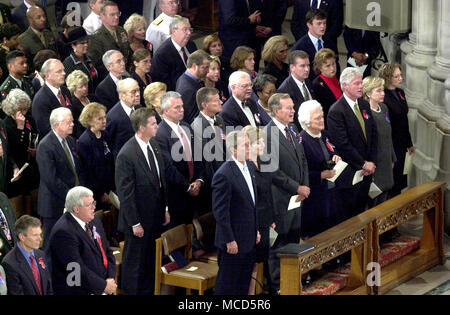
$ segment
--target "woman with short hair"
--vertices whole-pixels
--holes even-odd
[[[213,87],[219,90],[219,94],[220,98],[223,103],[228,99],[229,95],[227,84],[221,78],[221,62],[219,57],[211,55],[210,58],[210,63],[209,70],[204,80],[205,87]]]
[[[149,73],[151,68],[151,54],[148,50],[143,48],[139,48],[133,53],[132,58],[133,63],[134,67],[134,71],[131,74],[131,78],[135,79],[138,83],[140,90],[141,105],[144,105],[144,90],[152,81],[151,77]]]
[[[286,62],[288,50],[288,40],[285,36],[281,35],[277,35],[269,38],[265,44],[262,53],[262,58],[265,62],[264,74],[268,74],[274,76],[276,79],[276,88],[278,88],[282,83],[289,75],[289,66]]]
[[[138,14],[134,13],[127,19],[123,26],[128,35],[128,39],[130,47],[133,52],[141,48],[148,50],[150,52],[152,52],[152,44],[145,39],[146,33],[147,25],[146,21],[144,17]]]
[[[203,43],[203,47],[202,49],[210,55],[218,57],[220,60],[220,77],[224,82],[228,82],[228,79],[232,71],[230,64],[230,60],[226,57],[222,55],[223,53],[223,45],[219,37],[217,32],[212,34],[208,35],[204,38]]]
[[[160,82],[153,82],[146,87],[144,91],[144,98],[145,106],[152,109],[156,112],[155,118],[156,118],[158,125],[161,121],[161,117],[163,113],[161,106],[161,98],[167,91],[167,84]]]

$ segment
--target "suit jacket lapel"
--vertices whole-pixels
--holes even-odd
[[[47,293],[47,288],[46,284],[48,280],[47,278],[47,274],[46,269],[41,268],[43,267],[42,266],[40,262],[40,260],[41,258],[43,262],[43,257],[41,256],[35,251],[35,255],[40,275],[43,295],[46,295]],[[47,264],[46,266],[44,261],[43,263],[45,267],[46,268],[47,268]]]
[[[232,103],[235,108],[234,107],[234,112],[238,119],[241,123],[242,126],[245,126],[250,125],[250,122],[245,114],[234,98],[233,96],[232,98]]]
[[[36,294],[40,294],[39,291],[37,284],[31,269],[30,264],[28,264],[28,259],[30,258],[25,258],[21,251],[20,251],[18,247],[16,247],[12,250],[15,250],[16,259],[20,265],[20,269],[24,271],[25,275],[28,277],[32,284]],[[41,287],[42,285],[42,274],[41,276]],[[38,264],[38,268],[40,267],[36,260],[37,265]],[[37,258],[35,254],[36,259],[37,261]]]
[[[155,176],[151,170],[143,153],[141,148],[135,139],[134,138],[134,143],[138,162],[141,166],[141,168],[145,171],[147,175],[150,179],[153,185],[157,186],[159,189],[159,185],[158,180]],[[152,156],[147,157],[150,159],[151,157]]]
[[[159,146],[157,144],[156,140],[152,140],[151,138],[150,143],[151,147],[152,146],[158,165],[160,172],[160,177],[162,188],[165,189],[166,185],[164,168],[164,164],[162,156],[159,150]]]
[[[344,96],[342,96],[343,100],[344,109],[346,112],[346,116],[349,117],[350,120],[349,121],[353,127],[351,128],[354,130],[358,130],[358,133],[361,138],[364,142],[365,143],[367,143],[366,139],[364,136],[364,135],[363,131],[354,111],[350,107]],[[362,113],[360,109],[361,114],[362,116]],[[364,121],[365,121],[364,117],[363,120]]]
[[[245,187],[246,194],[249,201],[252,205],[256,205],[255,204],[252,198],[251,193],[248,186],[246,181],[242,173],[238,167],[233,159],[230,160],[231,164],[231,167],[232,171],[234,174],[237,181],[240,182],[239,186]],[[256,192],[254,189],[254,193],[256,199]],[[253,179],[252,177],[252,181],[253,183]]]
[[[72,216],[69,212],[65,212],[67,213],[63,214],[67,216],[67,221],[71,223],[68,224],[72,224],[76,232],[77,233],[81,236],[80,237],[84,239],[85,243],[89,244],[89,245],[93,251],[95,251],[99,253],[99,250],[95,244],[89,237],[87,233],[80,225]]]

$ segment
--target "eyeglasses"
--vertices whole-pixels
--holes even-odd
[[[179,5],[180,2],[178,1],[167,1],[166,4],[169,5]]]
[[[95,207],[97,203],[96,203],[95,199],[93,202],[87,205],[82,206],[85,207],[87,207],[92,208],[90,207]]]
[[[132,95],[135,95],[140,93],[140,90],[138,89],[134,90],[133,90],[126,92]]]
[[[253,86],[253,84],[251,83],[249,84],[236,84],[236,86],[238,86],[243,89],[252,88]]]
[[[120,58],[122,59],[119,59],[111,63],[118,64],[125,63],[125,59],[124,58]]]
[[[185,28],[178,29],[185,33],[189,33],[188,32],[192,33],[194,29],[193,28],[189,28],[185,27]]]
[[[119,12],[107,14],[108,17],[116,17],[114,16],[120,17],[121,16],[121,12],[119,10]]]

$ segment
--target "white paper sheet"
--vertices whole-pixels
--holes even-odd
[[[362,74],[363,73],[366,69],[368,65],[367,64],[360,66],[359,67],[356,63],[356,61],[353,57],[349,57],[351,58],[348,58],[348,62],[351,66],[360,70]]]
[[[301,206],[301,202],[302,201],[296,202],[296,200],[299,195],[295,195],[291,197],[290,200],[288,207],[288,211],[298,208]]]
[[[369,189],[369,197],[372,199],[376,198],[378,196],[382,193],[381,189],[373,182],[372,182]]]
[[[405,156],[404,166],[403,175],[406,175],[410,174],[412,167],[412,159],[413,155],[408,152],[407,152]]]
[[[348,164],[342,160],[341,160],[337,162],[333,169],[337,172],[336,173],[332,178],[328,178],[327,180],[334,183],[335,181],[340,175],[347,166]]]
[[[28,163],[25,163],[15,176],[11,179],[11,182],[21,174],[29,165]]]
[[[272,247],[275,242],[277,238],[278,234],[275,230],[275,229],[270,228],[272,229],[269,229],[269,239],[270,247]]]
[[[120,209],[120,202],[118,196],[112,191],[110,191],[109,196],[110,200],[114,207],[117,207],[115,208]]]
[[[355,185],[362,181],[364,176],[362,174],[363,170],[358,170],[360,171],[356,171],[353,178],[352,185]]]

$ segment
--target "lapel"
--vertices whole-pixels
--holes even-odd
[[[35,45],[39,45],[45,48],[43,45],[42,41],[40,39],[33,30],[32,30],[30,26],[27,31],[30,38],[34,43]]]
[[[255,205],[252,198],[246,181],[243,175],[233,159],[232,159],[230,160],[229,160],[231,165],[230,166],[235,178],[237,181],[239,186],[244,187],[243,189],[246,193],[247,198],[251,205]],[[254,195],[256,199],[256,191],[253,187],[254,191]],[[254,187],[253,181],[254,183],[254,178],[252,178],[252,183]]]
[[[152,147],[155,154],[160,172],[160,178],[162,186],[162,190],[163,188],[165,191],[166,183],[165,178],[164,163],[163,158],[160,151],[159,145],[158,145],[156,140],[152,138],[151,140],[150,138],[150,144]]]
[[[52,107],[53,109],[56,108],[61,107],[60,101],[59,100],[52,92],[48,86],[44,83],[45,84],[41,87],[44,89],[46,96],[47,94],[47,99],[50,100],[53,105]]]
[[[65,162],[65,164],[70,172],[72,172],[72,168],[69,161],[67,156],[61,144],[56,136],[53,131],[52,129],[49,133],[51,134],[51,141],[53,142],[53,146],[60,156],[60,160],[66,161]],[[66,137],[66,142],[70,151],[70,145]],[[77,164],[75,163],[75,170]],[[74,160],[75,161],[75,157]]]
[[[357,118],[354,112],[350,107],[343,95],[342,97],[343,101],[342,104],[344,108],[345,114],[345,116],[349,118],[348,122],[352,125],[351,130],[357,130],[358,134],[361,139],[366,144],[367,142],[361,127]],[[364,121],[366,128],[366,118],[365,120],[363,116],[363,121]],[[360,109],[361,114],[362,116],[361,107]],[[359,103],[358,106],[359,108]]]
[[[44,269],[42,267],[40,263],[39,262],[41,258],[44,259],[40,254],[35,251],[35,255],[39,271],[41,280],[41,283],[43,295],[46,295],[47,293],[47,288],[46,284],[48,281],[47,277],[47,273],[46,269]],[[45,266],[46,267],[44,268],[48,268],[44,260],[43,263]]]
[[[87,233],[80,225],[72,216],[69,212],[67,212],[63,215],[66,215],[67,220],[68,224],[72,225],[75,231],[84,241],[90,247],[92,251],[96,252],[101,255],[99,248],[96,246],[95,242],[92,242]]]
[[[293,92],[289,93],[293,98],[295,105],[295,106],[297,109],[304,100],[303,96],[298,86],[294,80],[294,79],[291,74],[289,78],[289,83],[290,87],[289,90]]]
[[[133,139],[133,141],[135,148],[137,159],[141,169],[143,169],[147,175],[150,179],[151,183],[159,188],[158,180],[151,170],[143,153],[136,139]],[[151,157],[152,156],[147,157],[150,159]],[[160,169],[161,171],[161,166]]]
[[[278,131],[278,135],[279,139],[278,143],[285,148],[284,149],[283,151],[288,152],[294,159],[298,161],[298,159],[297,155],[295,151],[289,143],[288,141],[281,131],[273,121],[271,121],[270,124],[269,130],[273,129],[271,128],[277,128],[274,130]],[[291,132],[291,134],[293,140],[295,144],[295,139]],[[280,146],[278,154],[282,153],[281,152],[281,148]]]
[[[20,270],[23,270],[25,275],[30,281],[36,294],[39,295],[39,289],[36,282],[31,268],[26,259],[17,246],[13,249],[15,252],[16,260],[20,266]],[[43,283],[42,278],[42,273],[40,273],[41,281],[41,286],[43,286],[42,283]],[[35,257],[37,261],[37,259],[36,253],[35,252]],[[38,266],[39,269],[39,263],[37,262]]]
[[[240,122],[242,126],[246,126],[251,124],[250,123],[247,117],[241,108],[237,103],[233,96],[229,97],[231,98],[232,104],[234,108],[233,108],[232,112],[234,112],[238,121]]]
[[[176,60],[177,60],[177,64],[178,64],[186,69],[186,67],[184,61],[179,53],[173,44],[170,37],[167,40],[169,41],[169,45],[171,53]],[[185,47],[186,49],[188,48],[186,47]]]

